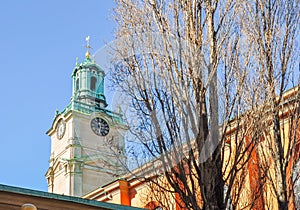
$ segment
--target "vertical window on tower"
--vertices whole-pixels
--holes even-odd
[[[90,89],[93,91],[97,90],[96,89],[96,83],[97,81],[96,77],[92,76],[94,77],[91,77]]]
[[[76,85],[75,90],[78,91],[79,87],[79,78],[77,78],[76,81]]]

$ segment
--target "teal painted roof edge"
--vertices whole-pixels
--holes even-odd
[[[25,195],[29,195],[37,197],[47,198],[59,200],[64,201],[73,202],[92,206],[101,207],[113,210],[141,210],[142,208],[133,207],[127,206],[121,206],[123,205],[109,203],[92,200],[80,198],[78,197],[68,196],[51,193],[35,190],[17,187],[0,184],[0,191],[7,192],[16,193]]]

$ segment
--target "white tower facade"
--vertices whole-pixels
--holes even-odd
[[[81,64],[77,64],[72,74],[73,84],[73,92],[71,102],[62,112],[58,112],[51,127],[47,132],[51,139],[51,152],[49,168],[46,174],[46,178],[48,183],[48,191],[55,193],[79,197],[115,179],[119,176],[124,173],[125,154],[124,151],[124,136],[127,129],[122,119],[122,115],[106,109],[107,105],[104,93],[104,72],[95,62],[91,60],[89,51],[87,51],[86,58]],[[89,43],[86,48],[89,50]]]

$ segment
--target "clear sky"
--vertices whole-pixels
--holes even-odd
[[[76,56],[81,62],[84,58],[85,50],[85,36],[90,35],[91,41],[92,53],[113,39],[114,24],[112,16],[114,4],[113,0],[29,0],[23,1],[17,0],[1,1],[0,26],[0,56],[1,62],[0,71],[1,75],[0,90],[0,133],[0,168],[0,183],[10,185],[40,190],[47,191],[47,185],[44,175],[47,171],[50,152],[50,138],[44,133],[50,128],[56,109],[63,110],[70,100],[71,94],[71,73],[75,65]]]

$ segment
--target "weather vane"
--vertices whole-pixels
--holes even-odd
[[[88,36],[86,37],[86,41],[87,43],[86,48],[90,48],[90,42],[89,44],[90,40],[90,36]]]
[[[90,45],[90,36],[87,36],[86,39],[86,49],[87,47],[86,58],[89,59],[90,59],[90,55],[89,48],[91,48]]]

